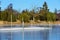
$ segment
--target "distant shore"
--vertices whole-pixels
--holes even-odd
[[[32,22],[27,22],[23,24],[25,25],[43,25],[54,24],[60,24],[60,21],[50,22],[42,21],[38,22],[30,21]],[[4,21],[0,21],[0,26],[3,25],[21,25],[22,23],[20,21],[14,22],[10,22]]]

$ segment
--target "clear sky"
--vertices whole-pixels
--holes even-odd
[[[30,10],[35,7],[42,7],[42,6],[44,2],[45,1],[46,1],[48,5],[48,9],[49,7],[50,11],[54,11],[55,8],[59,10],[60,8],[60,0],[4,0],[0,0],[1,2],[1,6],[3,11],[6,7],[7,9],[7,7],[11,2],[13,4],[13,8],[19,11],[23,10],[24,9],[29,9]]]

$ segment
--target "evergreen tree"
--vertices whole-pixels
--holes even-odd
[[[0,3],[0,20],[2,20],[1,15],[1,0]]]
[[[47,21],[48,19],[48,13],[49,11],[48,6],[46,2],[44,2],[43,7],[40,7],[41,9],[39,13],[40,13],[40,20],[44,20]]]
[[[57,10],[56,7],[54,13],[57,14]]]
[[[54,19],[55,22],[57,18],[56,14],[57,16],[57,11],[56,7],[54,13],[55,17],[55,21]]]
[[[45,2],[44,1],[43,8],[43,9],[47,11],[48,9],[47,3]]]
[[[14,22],[15,22],[17,18],[16,17],[14,13],[13,12],[13,6],[11,2],[8,7],[8,14],[9,12],[8,16],[8,20],[7,21],[11,22],[11,19],[13,23]],[[12,15],[12,18],[11,17]]]

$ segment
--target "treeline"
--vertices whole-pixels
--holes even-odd
[[[36,9],[38,10],[33,9],[29,11],[28,9],[24,10],[21,12],[19,12],[13,9],[13,7],[12,3],[8,5],[8,9],[7,7],[4,11],[1,11],[1,6],[0,9],[0,20],[5,21],[12,22],[10,21],[15,22],[17,22],[15,21],[20,20],[22,23],[22,19],[24,22],[30,22],[30,20],[35,20],[33,21],[38,22],[38,20],[41,21],[54,21],[52,22],[56,21],[56,11],[53,13],[49,11],[48,6],[46,2],[45,1],[42,7],[37,7]]]

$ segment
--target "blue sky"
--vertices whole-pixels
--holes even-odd
[[[24,9],[29,9],[30,10],[37,7],[42,7],[42,6],[44,2],[45,1],[47,2],[48,6],[49,9],[51,9],[49,10],[53,12],[55,8],[58,10],[60,9],[60,0],[4,0],[0,0],[1,2],[1,4],[2,10],[6,9],[9,4],[12,3],[13,5],[13,9],[15,9],[19,11],[23,10]]]

